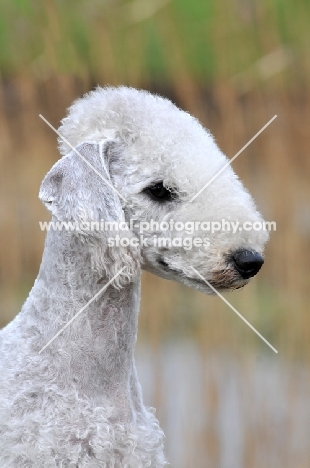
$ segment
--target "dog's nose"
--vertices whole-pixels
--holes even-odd
[[[264,262],[263,258],[258,252],[251,250],[241,249],[243,250],[239,250],[232,255],[232,260],[235,267],[243,279],[247,279],[256,275],[260,269]]]

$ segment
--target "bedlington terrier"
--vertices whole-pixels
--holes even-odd
[[[0,466],[4,468],[52,468],[56,467],[103,468],[159,468],[166,464],[163,449],[163,433],[152,410],[144,407],[134,359],[140,296],[140,267],[166,279],[174,280],[206,293],[212,292],[208,284],[221,291],[243,287],[263,264],[263,248],[267,238],[267,232],[256,228],[263,221],[250,196],[229,166],[215,177],[228,161],[208,131],[194,118],[164,98],[131,88],[114,88],[99,88],[73,103],[60,127],[59,147],[62,157],[47,174],[42,183],[39,196],[52,215],[53,228],[48,231],[40,270],[34,286],[19,315],[1,332],[0,393]]]

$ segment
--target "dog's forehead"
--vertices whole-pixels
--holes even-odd
[[[72,105],[67,116],[62,122],[61,133],[70,140],[71,144],[76,145],[86,139],[93,139],[97,141],[107,138],[115,139],[116,145],[112,176],[118,176],[129,183],[128,191],[136,192],[138,184],[142,187],[154,181],[163,181],[168,185],[172,185],[189,194],[193,194],[201,188],[226,164],[228,160],[218,147],[211,134],[191,115],[175,106],[171,101],[145,92],[126,88],[117,89],[98,89]],[[232,169],[228,167],[217,181],[225,185],[225,179],[233,182],[234,175]],[[65,144],[60,142],[62,153],[66,154],[67,149]]]
[[[142,134],[139,139],[135,141],[126,153],[126,161],[131,173],[136,181],[151,180],[157,181],[162,180],[181,189],[191,192],[197,190],[210,180],[229,161],[218,147],[211,136],[205,131],[201,132],[197,135],[190,135],[190,131],[185,135],[172,128],[171,134],[167,133],[165,139],[162,134],[160,139],[155,135]],[[225,173],[225,177],[231,178],[232,171],[229,167]]]

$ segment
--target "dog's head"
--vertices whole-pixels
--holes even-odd
[[[140,248],[142,267],[162,277],[178,281],[205,292],[211,292],[204,279],[214,287],[222,289],[231,289],[241,287],[258,272],[263,262],[263,248],[268,236],[261,217],[256,209],[252,199],[234,173],[226,158],[215,143],[213,137],[192,117],[179,109],[166,99],[145,92],[127,88],[100,88],[73,104],[59,129],[65,140],[59,139],[61,153],[65,156],[56,164],[54,170],[43,183],[41,197],[57,218],[66,219],[127,222],[128,230],[123,223],[118,233],[104,224],[98,239],[104,246],[105,256],[115,259],[113,273],[127,261],[129,279],[136,271],[138,252]],[[79,156],[68,148],[66,140],[78,149]],[[59,176],[59,169],[67,179],[66,183]],[[129,269],[128,258],[136,258]],[[90,231],[86,236],[92,241],[94,233]],[[56,201],[59,195],[62,202]]]

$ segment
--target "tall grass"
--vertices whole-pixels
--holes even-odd
[[[220,2],[213,0],[113,0],[71,0],[64,2],[60,0],[36,2],[32,0],[2,0],[2,12],[0,22],[0,66],[3,74],[10,75],[23,72],[40,79],[54,74],[64,73],[113,84],[126,82],[134,84],[151,83],[173,83],[186,80],[204,85],[228,79],[251,68],[256,61],[281,46],[287,47],[299,63],[286,75],[298,78],[298,82],[305,82],[305,77],[297,73],[309,66],[307,33],[310,8],[309,2],[302,0],[296,3],[291,0],[265,0],[249,2],[242,0],[224,0]],[[256,70],[256,84],[265,78],[265,70]]]

